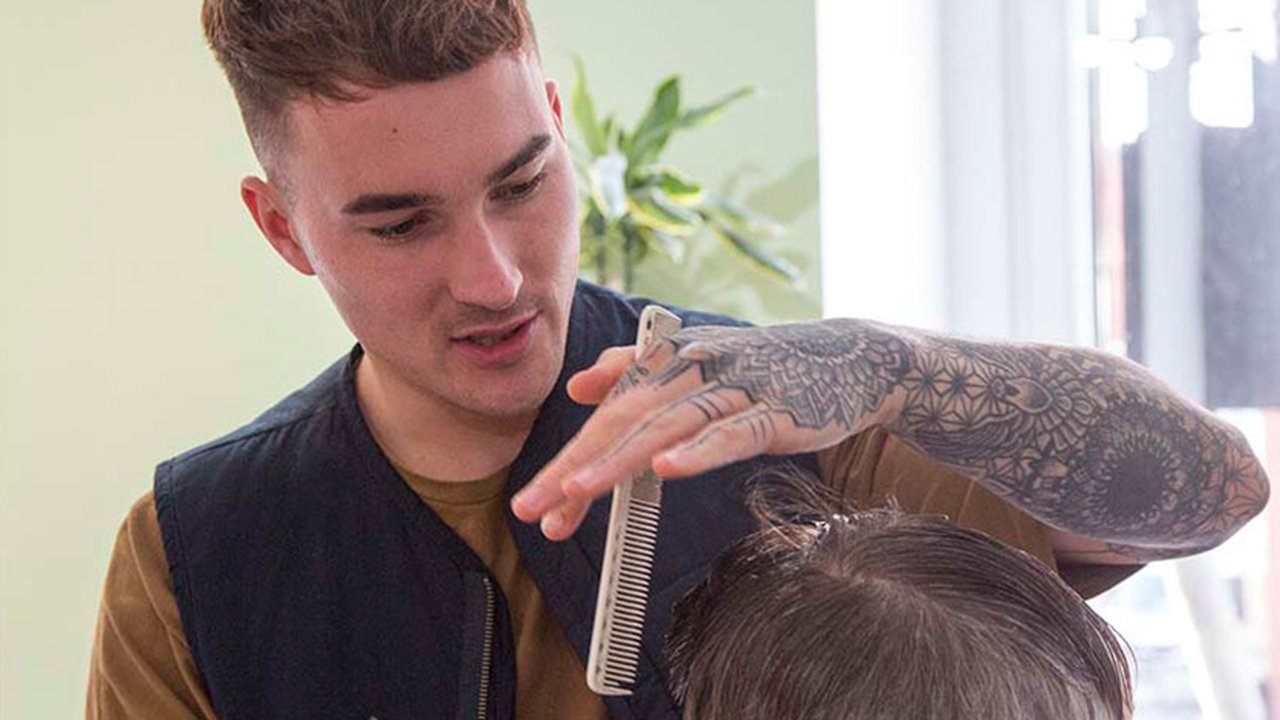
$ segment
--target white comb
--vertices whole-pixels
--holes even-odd
[[[651,574],[658,532],[661,497],[661,481],[649,470],[642,475],[623,482],[614,489],[586,674],[587,685],[599,695],[626,696],[631,694],[629,686],[635,683],[641,650]],[[636,344],[636,359],[640,358],[651,342],[664,338],[680,329],[680,317],[656,305],[648,305],[641,314]]]

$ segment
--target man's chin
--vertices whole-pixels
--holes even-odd
[[[536,415],[552,391],[559,371],[559,362],[554,362],[545,348],[537,348],[517,366],[496,372],[471,372],[469,368],[460,368],[454,377],[453,398],[457,404],[475,414],[496,419],[522,418]]]
[[[532,419],[539,411],[548,393],[532,393],[526,387],[523,391],[501,392],[494,392],[495,388],[487,388],[482,391],[468,394],[458,399],[457,404],[466,411],[479,417],[500,421],[511,420]]]

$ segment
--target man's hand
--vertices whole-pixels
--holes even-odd
[[[690,476],[757,455],[805,452],[827,447],[888,418],[891,394],[911,366],[909,349],[901,339],[868,323],[853,325],[832,321],[758,328],[695,327],[686,329],[654,345],[638,363],[631,363],[632,347],[607,349],[594,366],[572,377],[567,391],[576,402],[601,405],[576,436],[512,502],[516,516],[528,522],[541,519],[544,535],[553,540],[566,539],[578,528],[592,500],[649,468],[665,480]]]

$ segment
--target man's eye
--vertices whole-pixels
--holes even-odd
[[[379,238],[386,241],[392,242],[404,240],[411,236],[421,223],[420,218],[413,217],[396,224],[377,228],[370,228],[370,232]]]
[[[533,177],[529,180],[521,183],[517,183],[505,186],[497,191],[497,199],[508,201],[517,201],[522,200],[530,196],[536,191],[546,178],[546,171],[544,170]]]

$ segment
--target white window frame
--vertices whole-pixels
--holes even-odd
[[[1087,78],[1069,67],[1072,39],[1084,31],[1083,0],[904,0],[894,3],[817,0],[822,259],[824,315],[863,316],[970,335],[1095,344],[1092,195]]]

